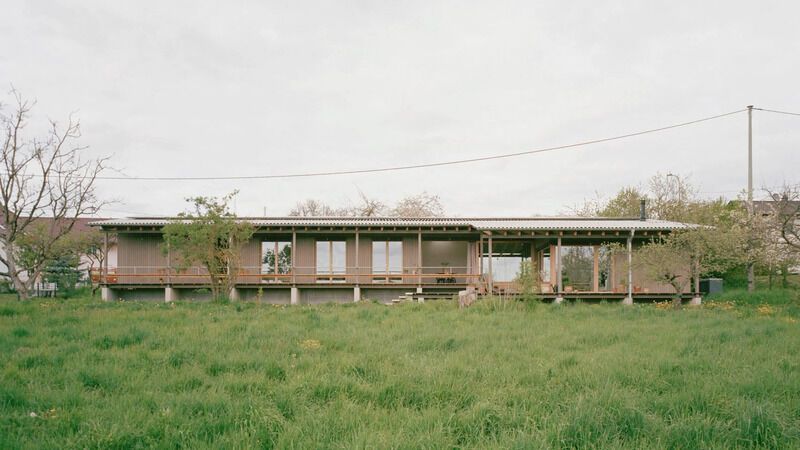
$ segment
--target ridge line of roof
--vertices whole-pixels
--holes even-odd
[[[389,221],[509,221],[532,220],[563,220],[586,221],[607,221],[640,220],[640,217],[605,217],[563,216],[493,217],[489,216],[485,217],[402,217],[380,216],[365,217],[343,216],[242,216],[234,218],[241,220],[290,220],[302,221],[309,220],[338,220],[361,221],[380,221],[384,220]],[[151,217],[139,216],[127,217],[100,219],[97,221],[108,220],[172,220],[183,219],[178,216],[155,216]],[[661,219],[647,219],[647,221],[668,221]]]

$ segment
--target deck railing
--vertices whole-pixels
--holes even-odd
[[[474,284],[479,282],[481,274],[473,273],[466,267],[425,266],[386,272],[373,272],[371,268],[357,267],[346,267],[329,271],[318,271],[316,267],[295,267],[294,273],[262,273],[262,266],[245,266],[238,269],[237,284],[253,285],[270,284],[322,284],[407,285],[420,284],[453,285]],[[103,284],[153,284],[164,285],[171,284],[182,285],[207,284],[209,275],[208,271],[200,267],[193,267],[181,269],[158,266],[121,266],[109,269],[105,278],[101,270],[92,271],[92,281]]]

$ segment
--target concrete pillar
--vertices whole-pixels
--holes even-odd
[[[623,305],[633,305],[633,300],[632,296],[629,295],[624,298],[622,302]]]
[[[291,290],[290,299],[290,303],[293,305],[298,305],[300,302],[299,293],[299,289],[296,287],[292,287]]]
[[[169,303],[178,300],[179,296],[177,289],[174,288],[170,286],[169,286],[165,288],[165,302]]]
[[[103,301],[112,301],[117,300],[117,296],[115,291],[111,288],[104,285],[101,289],[101,297]]]
[[[689,304],[693,306],[700,306],[702,303],[702,297],[698,295],[692,298]]]
[[[554,299],[554,303],[556,304],[560,304],[563,303],[564,299],[561,295],[560,292],[557,297]]]
[[[359,302],[361,299],[361,289],[359,286],[355,286],[354,288],[353,297],[353,301],[355,302]]]
[[[235,288],[232,288],[229,295],[229,299],[232,301],[238,301],[242,300],[241,292],[238,288],[234,287]]]

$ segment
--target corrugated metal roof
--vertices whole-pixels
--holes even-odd
[[[544,217],[512,218],[403,218],[378,217],[244,217],[240,220],[247,220],[260,227],[281,226],[388,226],[406,227],[468,226],[478,230],[650,230],[667,230],[688,228],[692,225],[675,222],[649,219],[645,221],[629,218]],[[89,225],[106,227],[125,226],[161,226],[178,219],[161,217],[147,218],[139,218],[112,219],[93,222]]]
[[[485,230],[590,230],[596,229],[601,230],[665,230],[686,228],[692,226],[686,224],[659,220],[619,219],[595,218],[550,218],[546,219],[480,219],[471,221],[471,225],[478,229]]]

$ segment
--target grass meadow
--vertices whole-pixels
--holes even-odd
[[[106,303],[95,300],[0,300],[0,448],[486,448],[800,448],[800,302],[795,291],[784,291],[770,302],[719,298],[700,307],[673,311],[658,305],[575,304],[559,305],[482,302],[464,311],[449,302],[387,306],[371,303],[291,307],[243,303],[220,304]]]

